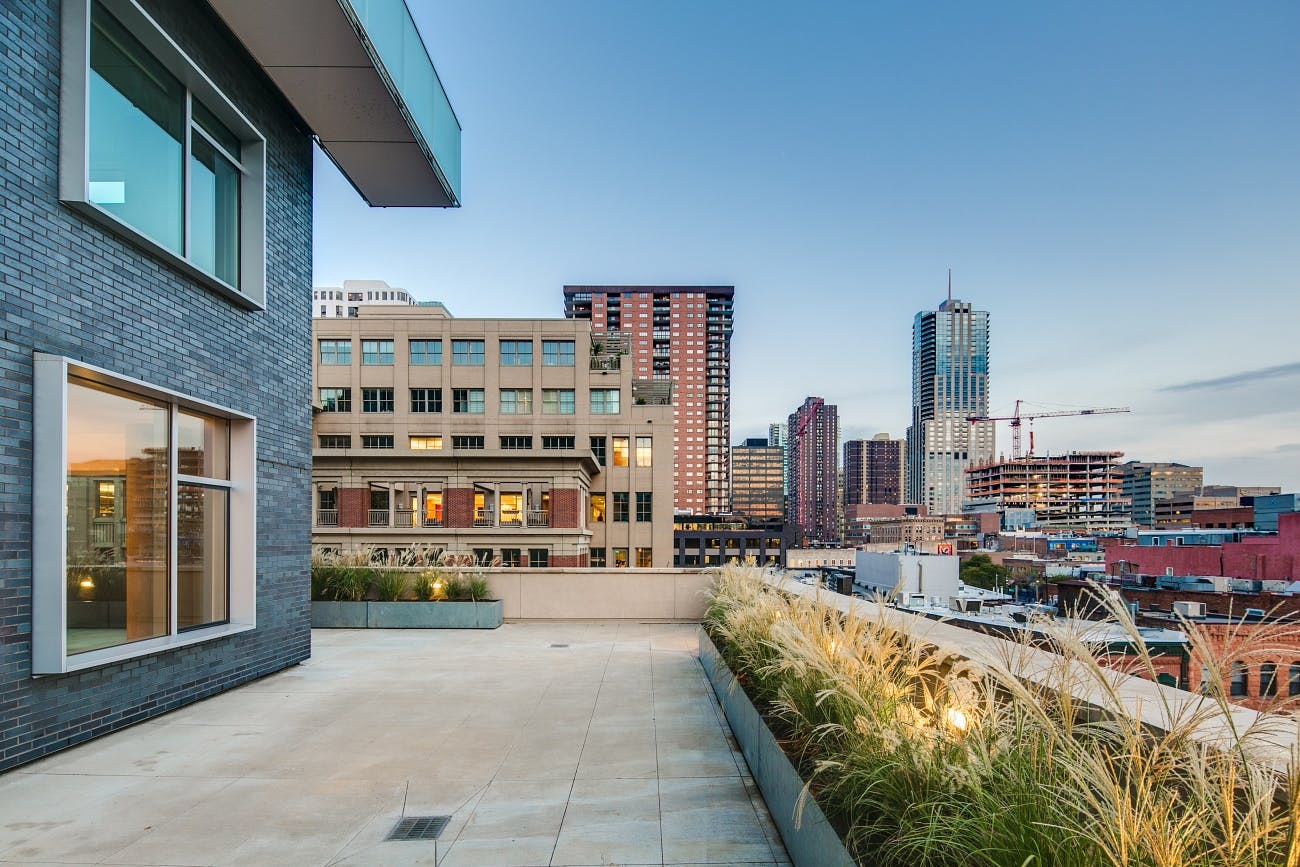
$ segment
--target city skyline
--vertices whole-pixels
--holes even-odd
[[[1132,406],[1131,415],[1039,422],[1038,452],[1117,448],[1129,459],[1204,465],[1207,482],[1300,486],[1300,409],[1277,397],[1300,390],[1300,364],[1290,332],[1300,308],[1294,275],[1300,272],[1300,172],[1287,147],[1299,135],[1300,63],[1287,37],[1300,23],[1300,9],[1281,4],[1232,9],[1191,3],[1172,16],[1157,6],[1112,5],[1085,10],[946,7],[942,15],[879,7],[752,8],[739,20],[730,9],[671,4],[671,13],[574,3],[540,7],[412,3],[466,130],[465,206],[457,212],[369,211],[335,172],[317,172],[315,283],[335,285],[345,278],[380,278],[467,316],[563,316],[556,298],[564,283],[717,283],[736,286],[732,443],[757,435],[810,392],[841,405],[844,439],[904,433],[908,422],[910,317],[944,299],[947,267],[954,268],[954,294],[994,314],[990,410],[1005,415],[1017,398],[1059,406]],[[776,79],[755,75],[780,57]],[[998,430],[999,451],[1010,451],[1005,425]]]

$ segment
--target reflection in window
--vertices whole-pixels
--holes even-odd
[[[614,568],[628,568],[628,548],[612,548],[613,564]]]
[[[604,522],[606,509],[606,498],[605,494],[600,494],[592,493],[590,497],[590,519],[591,523],[599,523]]]
[[[629,464],[629,438],[625,436],[614,436],[612,440],[613,461],[612,465],[615,467],[627,467]]]
[[[170,415],[167,405],[73,378],[68,383],[67,414],[67,653],[72,654],[165,635],[169,633],[169,592],[168,559],[170,484]],[[106,483],[121,492],[124,509],[102,522],[100,494]]]
[[[114,18],[97,3],[93,4],[91,20],[89,97],[89,200],[178,255],[184,255],[183,202],[183,153],[186,89]]]

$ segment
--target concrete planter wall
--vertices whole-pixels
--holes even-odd
[[[311,602],[311,624],[313,628],[419,628],[434,629],[497,628],[503,623],[503,604],[499,599],[475,602],[444,601],[438,602],[357,602],[315,601]]]
[[[804,783],[797,770],[786,756],[765,722],[719,654],[707,633],[702,628],[699,632],[699,652],[701,662],[792,860],[797,867],[854,867],[854,862],[820,807],[810,797],[804,802],[799,823],[795,819]]]

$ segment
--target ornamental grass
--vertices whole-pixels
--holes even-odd
[[[1221,648],[1191,630],[1191,665],[1205,665],[1213,677],[1204,696],[1167,689],[1126,689],[1127,671],[1154,680],[1157,672],[1128,611],[1104,593],[1097,596],[1140,649],[1120,660],[1098,651],[1084,633],[1050,626],[1053,650],[971,634],[980,651],[958,655],[926,639],[928,621],[884,607],[856,606],[846,614],[833,606],[834,593],[810,598],[770,586],[759,568],[733,566],[722,569],[704,621],[720,652],[805,776],[807,786],[860,863],[872,865],[1115,865],[1151,867],[1300,864],[1294,747],[1279,753],[1278,741],[1294,745],[1296,732],[1285,701],[1268,713],[1243,712],[1228,701],[1219,677],[1232,662],[1213,656]],[[1258,644],[1295,642],[1294,625],[1258,633]]]

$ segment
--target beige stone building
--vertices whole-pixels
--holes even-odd
[[[562,319],[457,319],[439,305],[408,307],[362,307],[355,318],[314,319],[313,549],[369,546],[392,558],[415,545],[441,548],[519,567],[671,567],[673,551],[672,394],[668,382],[637,379],[617,347],[593,346],[588,323]]]

